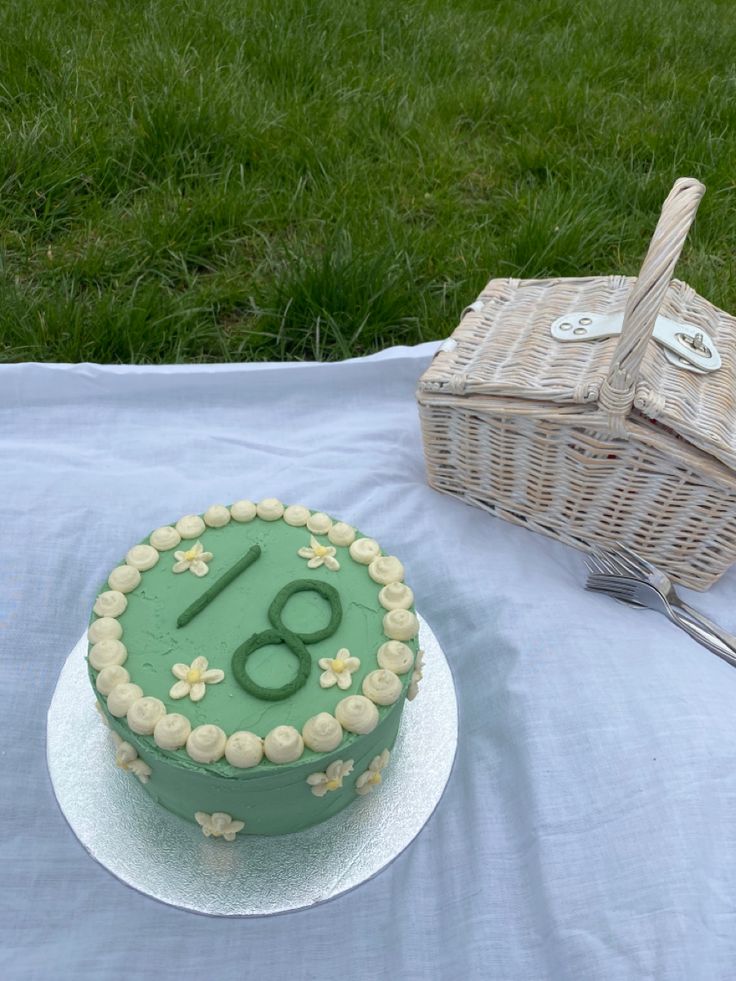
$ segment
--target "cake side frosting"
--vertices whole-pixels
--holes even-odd
[[[235,832],[280,834],[316,823],[378,785],[398,729],[405,697],[414,695],[421,668],[415,661],[417,624],[411,590],[403,582],[404,567],[396,557],[382,555],[377,543],[324,514],[270,499],[258,503],[238,502],[229,508],[219,505],[159,529],[128,552],[97,599],[90,628],[89,674],[100,696],[102,713],[124,747],[119,763],[136,774],[160,803],[191,821],[197,813],[222,814],[246,825]]]

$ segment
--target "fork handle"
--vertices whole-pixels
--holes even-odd
[[[681,601],[677,604],[670,605],[678,626],[695,639],[706,646],[714,653],[733,666],[736,666],[736,637],[728,633],[685,603]]]

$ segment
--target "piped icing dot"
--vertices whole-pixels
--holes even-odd
[[[187,515],[176,521],[176,529],[183,539],[195,539],[202,535],[205,530],[206,526],[202,518],[197,515]]]
[[[395,673],[387,669],[382,668],[371,672],[363,679],[362,690],[364,695],[377,705],[385,706],[395,703],[401,694],[403,684]]]
[[[404,567],[400,560],[394,556],[379,556],[370,563],[368,569],[369,574],[374,581],[383,585],[401,581],[404,577]]]
[[[338,702],[335,708],[335,715],[337,720],[345,730],[358,734],[366,734],[372,731],[377,726],[379,719],[378,711],[374,703],[364,695],[351,695]]]
[[[308,720],[303,727],[302,732],[304,744],[311,750],[317,752],[331,752],[339,746],[343,736],[343,730],[336,718],[329,713],[322,712]]]
[[[143,697],[143,691],[137,684],[127,683],[122,683],[114,687],[107,698],[107,706],[109,711],[114,717],[119,718],[126,716],[130,708],[135,702]]]
[[[308,530],[315,534],[319,534],[323,535],[328,533],[333,523],[331,518],[326,514],[322,512],[317,512],[311,514],[306,523]]]
[[[305,506],[296,504],[286,507],[283,516],[283,520],[291,526],[298,527],[306,525],[311,513]]]
[[[120,639],[123,632],[122,627],[117,619],[103,616],[91,623],[88,629],[87,634],[89,641],[94,644],[103,639]]]
[[[256,516],[257,511],[256,506],[252,501],[244,499],[236,502],[231,505],[230,510],[231,515],[234,520],[240,523],[244,523],[252,521]]]
[[[386,613],[383,619],[383,624],[384,632],[389,638],[399,640],[406,640],[415,637],[419,629],[418,621],[414,613],[407,610],[397,609]]]
[[[284,513],[284,506],[281,501],[275,498],[267,498],[258,503],[256,510],[258,517],[266,521],[275,521],[282,517]]]
[[[380,667],[391,671],[397,674],[404,674],[414,665],[414,655],[411,649],[401,641],[393,640],[385,643],[380,647],[377,653],[377,660]]]
[[[109,695],[116,686],[122,684],[127,684],[130,680],[130,676],[127,670],[120,665],[116,664],[106,666],[100,671],[96,679],[95,685],[98,691],[105,696]]]
[[[287,763],[295,761],[303,754],[304,744],[301,734],[293,727],[288,725],[280,725],[271,730],[264,739],[264,753],[269,760],[274,763]]]
[[[358,538],[350,545],[349,552],[352,559],[359,564],[368,565],[380,554],[380,546],[376,540],[369,538]]]
[[[225,752],[227,738],[225,733],[219,726],[208,724],[197,726],[192,730],[186,742],[186,750],[189,756],[198,763],[211,763],[221,759]]]
[[[386,610],[407,609],[413,605],[414,599],[413,591],[405,584],[401,582],[392,582],[380,590],[378,598],[380,603]]]
[[[159,551],[168,551],[178,546],[181,541],[181,536],[177,530],[171,526],[163,526],[156,529],[149,537],[150,544]]]
[[[133,702],[127,713],[127,722],[133,732],[142,735],[151,735],[157,723],[167,712],[164,703],[157,698],[150,696],[144,696]],[[111,697],[118,690],[114,689]]]
[[[138,586],[141,580],[141,575],[139,570],[127,564],[114,568],[108,578],[108,584],[111,590],[116,590],[125,593],[129,593]]]
[[[337,522],[328,530],[328,538],[333,545],[346,547],[350,545],[354,542],[356,535],[355,529],[344,522]]]
[[[99,671],[108,666],[113,665],[120,665],[124,664],[128,656],[126,647],[120,640],[110,638],[99,641],[93,645],[89,652],[88,658],[91,665],[94,669]]]
[[[215,504],[208,508],[203,517],[206,525],[213,528],[218,528],[223,527],[229,523],[231,519],[231,514],[226,506],[219,504]]]
[[[126,554],[126,564],[140,571],[146,571],[154,567],[159,559],[159,553],[154,547],[148,544],[139,544],[132,547]]]
[[[157,720],[153,732],[153,739],[159,747],[166,750],[176,750],[185,745],[191,732],[191,724],[187,718],[177,713],[170,713]]]
[[[97,596],[93,609],[96,614],[101,617],[116,617],[122,614],[127,607],[127,600],[125,595],[118,590],[109,590],[101,593]]]
[[[250,768],[260,763],[263,757],[263,740],[254,733],[247,731],[236,731],[227,740],[225,748],[225,756],[228,763],[237,768]]]

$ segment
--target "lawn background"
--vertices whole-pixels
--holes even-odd
[[[493,3],[447,0],[416,2],[296,0],[94,0],[7,0],[0,8],[0,359],[9,360],[148,362],[338,358],[446,335],[491,275],[532,277],[637,272],[664,196],[676,175],[697,175],[709,188],[677,273],[717,305],[736,311],[732,256],[736,232],[736,19],[731,2],[519,0]]]

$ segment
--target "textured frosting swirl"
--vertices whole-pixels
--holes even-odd
[[[159,553],[151,544],[137,544],[130,549],[126,555],[126,564],[140,571],[146,571],[154,567],[159,559]]]
[[[220,504],[216,504],[209,507],[203,516],[205,524],[210,527],[215,528],[223,527],[229,523],[231,519],[231,514],[227,507]]]
[[[104,639],[120,639],[123,632],[122,627],[117,619],[103,616],[91,623],[88,629],[87,634],[89,641],[94,644]]]
[[[369,565],[368,570],[369,574],[374,581],[382,585],[401,581],[404,577],[404,567],[400,560],[394,556],[378,556]]]
[[[111,664],[101,670],[98,675],[95,684],[98,691],[105,696],[109,695],[117,685],[128,683],[130,680],[130,676],[127,670],[122,666],[118,664]]]
[[[114,687],[107,698],[107,705],[108,709],[113,716],[117,718],[121,718],[126,716],[130,708],[135,702],[143,697],[143,691],[137,684],[129,683],[122,683]]]
[[[165,705],[161,700],[152,696],[144,696],[133,702],[128,710],[127,715],[127,722],[132,731],[142,735],[152,735],[157,722],[166,714]],[[114,688],[113,693],[118,690]]]
[[[202,518],[197,515],[185,515],[176,522],[176,529],[183,539],[197,539],[202,535],[206,527]]]
[[[317,512],[311,514],[306,523],[308,530],[315,534],[323,535],[328,533],[331,528],[333,523],[331,518],[323,512]]]
[[[374,703],[364,695],[352,695],[340,700],[335,709],[335,715],[337,720],[345,730],[358,734],[366,734],[372,731],[377,726],[379,719],[378,711]]]
[[[384,615],[383,624],[384,632],[389,638],[397,640],[405,640],[412,639],[418,633],[419,627],[418,621],[414,613],[408,610],[397,609],[389,611]]]
[[[311,750],[317,752],[330,752],[338,747],[343,737],[343,731],[341,725],[334,716],[327,712],[321,712],[307,721],[302,728],[303,743]]]
[[[256,516],[256,507],[255,503],[247,499],[243,499],[232,504],[230,508],[232,519],[240,523],[246,523],[252,521]]]
[[[227,738],[225,733],[218,725],[206,724],[197,727],[192,730],[186,742],[186,750],[189,756],[198,763],[210,763],[218,761],[224,755]]]
[[[275,521],[282,517],[284,513],[284,506],[282,502],[275,498],[266,498],[258,503],[256,510],[257,516],[263,520],[268,521]]]
[[[116,617],[122,614],[127,607],[127,599],[125,595],[118,590],[110,590],[102,592],[98,595],[92,610],[100,617]]]
[[[285,510],[283,514],[283,520],[289,525],[295,527],[300,527],[306,525],[310,515],[309,509],[302,505],[297,504],[293,505],[289,505]]]
[[[344,522],[337,522],[328,530],[328,538],[333,545],[346,547],[350,545],[354,542],[356,535],[355,529],[350,525]]]
[[[386,610],[407,609],[413,605],[414,599],[413,591],[404,582],[393,582],[383,587],[379,593],[378,599],[380,603]]]
[[[371,672],[363,679],[362,688],[364,695],[377,705],[385,706],[395,703],[401,694],[402,688],[402,682],[395,673],[385,668],[382,668]]]
[[[301,734],[294,727],[287,725],[282,725],[274,728],[266,736],[264,742],[264,751],[267,758],[274,763],[287,763],[295,761],[303,754],[304,744]]]
[[[225,757],[232,766],[239,768],[248,768],[258,765],[263,757],[263,739],[251,732],[242,730],[233,733],[227,740],[225,748]]]
[[[368,565],[380,554],[380,546],[376,540],[369,538],[358,538],[350,545],[349,552],[352,559],[359,564]]]
[[[90,663],[94,669],[99,671],[108,666],[113,665],[123,665],[127,659],[127,650],[124,644],[119,640],[111,638],[107,638],[100,641],[93,645],[89,652],[88,658]]]
[[[141,575],[139,570],[131,565],[126,564],[117,567],[113,569],[108,578],[108,584],[111,590],[115,590],[125,593],[129,593],[138,586],[141,580]]]
[[[191,724],[187,718],[177,713],[169,713],[160,718],[156,723],[153,732],[153,739],[159,747],[166,750],[176,750],[184,746],[191,732]]]
[[[407,645],[400,641],[396,640],[392,640],[385,643],[380,647],[377,653],[377,660],[380,666],[397,674],[402,674],[407,672],[414,664],[414,656],[412,650]]]
[[[162,526],[158,528],[149,536],[150,544],[159,551],[168,551],[178,546],[181,541],[181,536],[177,530],[171,526]]]

